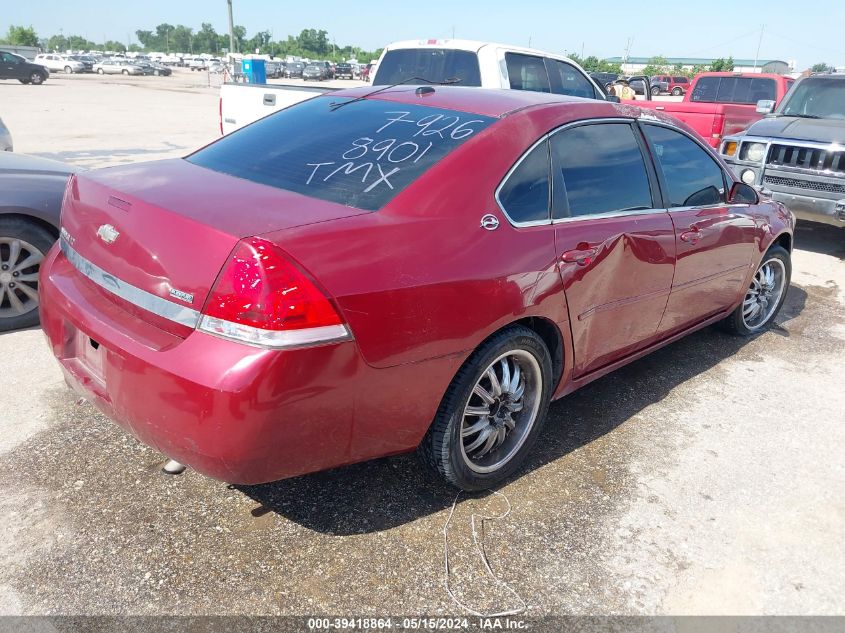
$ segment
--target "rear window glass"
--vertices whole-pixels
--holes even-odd
[[[694,89],[691,100],[697,102],[707,102],[745,104],[755,104],[761,99],[776,100],[776,88],[775,81],[770,78],[730,77],[706,77],[699,79]]]
[[[457,85],[476,87],[481,87],[481,80],[477,54],[471,51],[437,48],[389,50],[379,64],[373,85],[390,85],[402,82],[412,85],[430,83],[441,83],[451,80],[459,80]]]
[[[354,101],[327,96],[315,98],[268,116],[221,139],[187,158],[191,163],[254,182],[365,210],[376,210],[385,205],[435,163],[491,124],[496,119],[475,114],[422,106],[388,102],[374,99]]]

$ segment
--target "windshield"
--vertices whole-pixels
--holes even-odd
[[[458,78],[461,86],[481,87],[481,81],[478,61],[476,52],[438,48],[421,48],[419,49],[396,49],[387,52],[378,67],[373,85],[390,85],[402,82],[412,85],[424,83],[441,83]],[[422,78],[416,81],[407,81],[415,77]]]
[[[802,81],[791,91],[776,113],[783,116],[799,116],[815,118],[845,119],[845,77],[840,78],[809,78]]]
[[[424,106],[395,103],[373,99],[341,101],[338,97],[325,96],[312,99],[273,114],[226,136],[187,158],[191,163],[240,178],[336,203],[371,211],[381,208],[438,161],[492,123],[495,119],[474,114]]]

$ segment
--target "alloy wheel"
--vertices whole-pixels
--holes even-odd
[[[538,416],[543,389],[542,374],[538,361],[531,353],[523,350],[512,350],[496,358],[478,378],[465,407],[460,431],[461,453],[465,463],[471,470],[480,473],[488,473],[500,469],[517,453],[527,438]]]
[[[9,318],[23,315],[37,309],[39,304],[38,289],[38,274],[41,263],[44,257],[43,253],[30,243],[17,238],[0,236],[0,318]]]
[[[771,258],[762,264],[757,271],[744,298],[742,306],[742,321],[749,330],[757,330],[766,324],[775,313],[779,305],[785,289],[786,270],[782,261],[776,258]]]

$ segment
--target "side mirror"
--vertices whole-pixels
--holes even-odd
[[[775,106],[775,102],[771,100],[758,100],[756,107],[756,112],[764,115],[769,114],[773,111]]]
[[[731,188],[729,193],[728,200],[728,204],[746,204],[753,205],[759,202],[757,192],[754,187],[742,182],[735,182]]]
[[[605,98],[608,102],[617,103],[621,103],[621,101],[620,97],[613,95],[609,95]]]

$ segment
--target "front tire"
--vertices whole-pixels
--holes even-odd
[[[749,336],[762,332],[771,327],[785,300],[791,277],[791,258],[789,252],[776,245],[771,247],[763,257],[754,277],[741,302],[730,316],[721,322],[724,329],[733,334],[741,336]]]
[[[44,81],[44,77],[41,73],[33,72],[29,78],[29,83],[36,85],[41,85]]]
[[[651,92],[652,96],[659,96],[660,94],[660,88],[656,86],[654,86],[651,88]]]
[[[552,365],[549,351],[542,339],[533,331],[522,326],[512,326],[496,334],[480,346],[463,365],[448,388],[432,424],[418,449],[422,461],[447,482],[465,491],[478,491],[496,486],[512,474],[522,463],[536,441],[546,417],[552,389]]]
[[[17,217],[0,217],[0,332],[8,331],[37,325],[39,321],[38,274],[42,262],[55,239],[47,230],[40,226]]]
[[[73,71],[71,67],[69,66],[65,66],[64,69],[64,73],[67,74],[72,74]]]
[[[127,76],[129,75],[129,71],[125,69],[123,71],[122,69],[122,74]]]
[[[99,75],[103,75],[105,74],[103,69],[101,68],[100,67],[97,71],[97,72]]]

